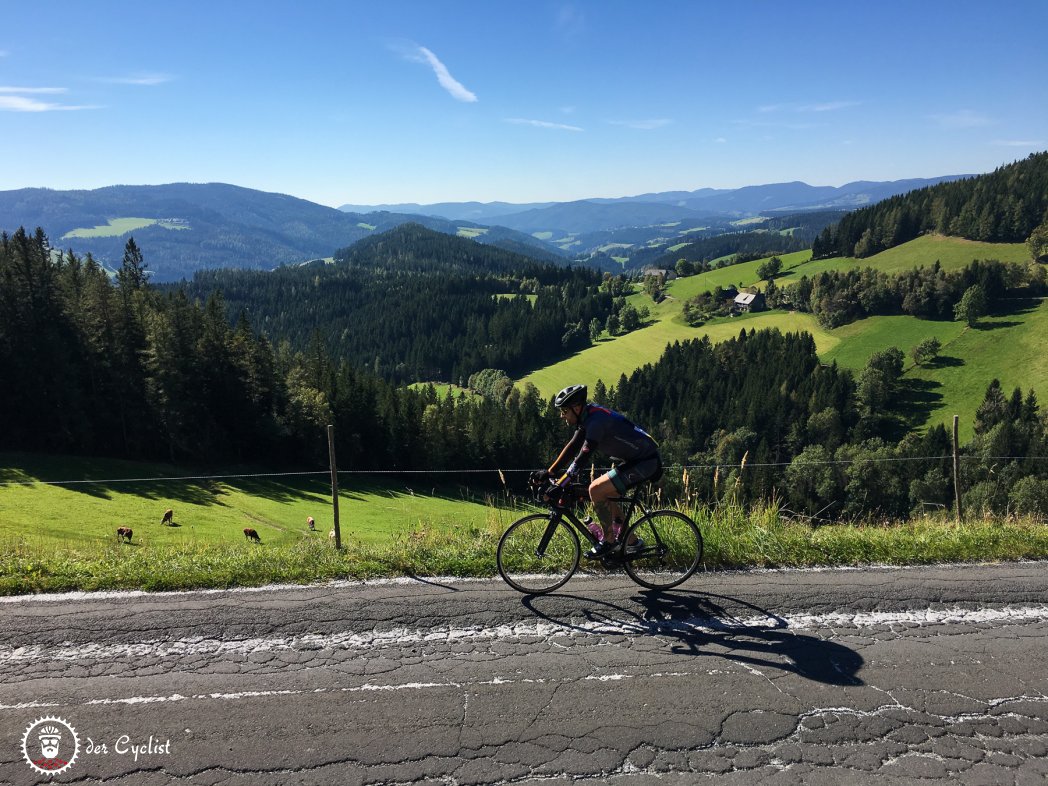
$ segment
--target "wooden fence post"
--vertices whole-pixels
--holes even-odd
[[[331,478],[332,501],[333,511],[333,522],[335,538],[335,549],[341,550],[341,540],[338,495],[337,465],[336,460],[334,437],[334,426],[329,424],[327,430],[329,453],[329,459]]]
[[[959,450],[958,427],[959,416],[953,415],[953,468],[955,499],[955,508],[958,521],[963,521],[963,516],[960,473]]]

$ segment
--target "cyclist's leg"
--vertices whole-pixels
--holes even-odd
[[[600,489],[600,493],[606,493],[612,497],[623,497],[629,490],[649,481],[655,482],[662,474],[662,466],[660,457],[656,455],[651,458],[614,467],[610,472],[598,479],[595,483],[607,478],[607,485]],[[612,515],[613,523],[610,531],[614,536],[608,539],[613,542],[619,539],[623,525],[621,509],[618,503],[608,502],[615,507]],[[634,545],[638,539],[636,533],[631,533],[627,545]],[[593,488],[591,484],[591,497],[593,492]]]
[[[618,489],[611,473],[607,473],[593,480],[589,487],[590,498],[600,521],[605,535],[604,540],[609,543],[616,542],[620,533],[622,522],[622,512],[620,504],[612,500],[622,496],[623,492]],[[618,524],[618,529],[613,525]]]

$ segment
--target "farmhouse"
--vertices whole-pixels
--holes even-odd
[[[760,311],[765,308],[765,298],[760,292],[752,293],[743,292],[736,295],[733,301],[732,309],[734,313],[744,313]]]
[[[642,276],[655,276],[659,278],[664,282],[675,280],[678,277],[675,271],[667,269],[652,267],[647,267],[642,269]]]

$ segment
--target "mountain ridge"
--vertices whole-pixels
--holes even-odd
[[[701,188],[691,191],[648,192],[644,194],[612,198],[592,198],[559,202],[522,203],[492,202],[446,202],[429,204],[405,203],[394,206],[405,211],[448,218],[464,217],[467,211],[472,220],[482,223],[489,222],[524,231],[554,230],[587,232],[639,225],[628,217],[631,205],[668,205],[693,212],[685,214],[667,212],[666,217],[698,218],[704,215],[731,215],[742,216],[766,211],[831,209],[835,207],[856,207],[914,189],[974,176],[963,174],[926,178],[912,178],[889,181],[853,181],[840,186],[812,186],[802,181],[753,185],[732,189]],[[621,206],[610,208],[620,214],[615,225],[587,225],[580,227],[561,217],[564,212],[573,210],[582,204]],[[346,205],[338,209],[366,215],[372,210],[392,206]]]
[[[79,254],[89,253],[111,270],[119,265],[128,235],[134,236],[156,281],[171,281],[189,277],[197,270],[230,267],[264,270],[332,255],[335,250],[410,221],[447,234],[474,233],[478,242],[519,251],[524,248],[541,261],[564,260],[559,250],[523,233],[435,217],[389,213],[352,214],[285,194],[259,191],[225,183],[177,183],[160,185],[114,185],[97,189],[65,191],[37,187],[0,192],[0,230],[12,232],[20,226],[45,229],[55,249],[71,248]],[[91,230],[128,217],[148,220],[131,230]],[[74,237],[70,233],[76,230],[89,230]],[[177,219],[177,232],[169,223]]]

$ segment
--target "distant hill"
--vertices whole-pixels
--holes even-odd
[[[590,339],[581,326],[606,321],[614,305],[611,293],[600,287],[603,278],[595,269],[539,264],[532,258],[425,228],[417,223],[406,223],[336,251],[330,264],[319,261],[267,271],[229,270],[199,271],[185,287],[191,299],[205,300],[213,291],[222,292],[230,314],[244,312],[276,344],[284,340],[303,351],[318,337],[335,356],[401,383],[425,380],[459,381],[484,368],[521,369],[538,362],[551,362],[589,345]]]
[[[156,282],[173,281],[191,277],[195,271],[219,268],[269,269],[332,256],[335,250],[410,221],[449,235],[457,235],[547,262],[574,259],[612,270],[632,269],[697,238],[739,231],[738,222],[761,214],[764,218],[794,212],[840,208],[852,209],[927,184],[956,180],[960,175],[926,180],[905,180],[886,183],[859,182],[840,187],[813,187],[799,181],[728,190],[702,189],[560,203],[509,204],[475,202],[384,206],[403,210],[376,210],[374,206],[355,206],[359,212],[331,208],[283,194],[264,192],[221,183],[144,186],[117,185],[93,190],[69,191],[34,189],[0,191],[0,231],[43,228],[55,248],[91,254],[109,270],[118,267],[127,238],[133,235]]]
[[[548,202],[534,203],[481,202],[471,201],[467,202],[448,202],[427,204],[411,203],[382,204],[378,205],[342,205],[337,209],[351,213],[391,212],[406,214],[438,216],[452,220],[476,221],[482,223],[490,223],[499,216],[517,213],[527,210],[549,207],[557,203]]]
[[[156,281],[188,279],[197,270],[220,268],[268,269],[327,256],[368,236],[412,221],[447,234],[467,233],[479,242],[519,251],[525,249],[544,262],[562,258],[558,249],[527,235],[505,229],[490,229],[473,223],[395,213],[352,214],[283,194],[269,193],[220,183],[194,184],[183,183],[154,186],[113,186],[87,191],[63,191],[32,189],[0,192],[0,230],[11,232],[21,226],[31,230],[41,226],[48,234],[53,248],[72,248],[81,255],[89,252],[110,269],[119,265],[128,235],[134,236]]]
[[[513,204],[503,202],[481,203],[476,202],[370,206],[364,205],[344,205],[339,209],[364,214],[374,210],[393,210],[452,218],[466,218],[481,223],[496,224],[529,232],[558,230],[576,234],[639,226],[703,216],[722,216],[743,217],[769,211],[852,209],[919,188],[960,179],[971,175],[948,175],[936,178],[889,181],[855,181],[839,187],[810,185],[800,182],[757,185],[733,189],[704,188],[691,191],[656,192],[617,198],[595,198],[561,203]],[[659,212],[655,205],[670,206],[682,210]],[[597,205],[609,208],[603,211],[589,210],[583,205]]]

